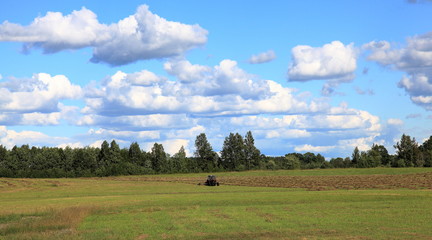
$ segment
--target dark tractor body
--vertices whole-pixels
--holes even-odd
[[[215,175],[209,175],[205,183],[204,184],[204,185],[209,186],[219,186],[219,182],[217,180]]]

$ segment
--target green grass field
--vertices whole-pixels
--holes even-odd
[[[411,189],[372,189],[311,191],[295,188],[258,187],[224,185],[217,187],[209,187],[186,183],[141,181],[142,177],[121,178],[59,179],[10,179],[0,178],[0,239],[254,239],[432,239],[432,190],[427,188]],[[394,175],[430,173],[432,169],[422,168],[391,169],[386,168],[371,169],[305,170],[291,171],[257,171],[234,173],[219,173],[220,178],[227,176],[283,176],[328,176],[361,175]],[[178,177],[199,177],[204,181],[207,174],[160,175],[165,180]]]

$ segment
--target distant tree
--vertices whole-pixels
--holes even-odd
[[[138,165],[142,165],[142,161],[143,157],[142,156],[142,152],[140,147],[138,143],[137,142],[133,142],[130,146],[128,152],[128,158],[131,163]]]
[[[260,150],[259,150],[255,147],[254,140],[253,136],[251,131],[248,131],[245,137],[244,142],[244,148],[245,162],[246,168],[247,170],[251,169],[255,169],[259,167],[260,160],[261,154]]]
[[[109,155],[109,160],[110,164],[114,164],[122,162],[123,158],[122,160],[121,154],[121,150],[119,146],[116,142],[115,140],[112,140],[110,144]]]
[[[348,168],[352,166],[351,159],[348,157],[347,156],[344,160],[344,164],[345,168]]]
[[[196,137],[195,144],[196,150],[195,152],[195,156],[198,162],[198,167],[203,171],[212,171],[217,165],[217,155],[213,150],[211,145],[208,141],[205,133],[201,133]]]
[[[321,168],[322,169],[326,169],[333,168],[333,167],[330,163],[329,161],[326,161],[322,162],[320,169]]]
[[[12,171],[9,169],[8,164],[8,150],[2,145],[0,145],[0,177],[12,177],[13,175]]]
[[[58,169],[62,167],[61,164],[61,158],[59,149],[57,148],[44,147],[39,151],[42,153],[44,160],[43,165],[43,169],[54,169],[52,168]]]
[[[0,144],[0,165],[4,164],[7,160],[8,151],[5,146],[4,146]]]
[[[8,164],[10,168],[14,173],[16,178],[17,177],[27,177],[26,175],[26,171],[31,169],[32,167],[35,168],[34,161],[33,162],[34,159],[30,151],[29,145],[23,145],[20,147],[14,146],[10,152],[10,156]]]
[[[360,155],[358,159],[356,165],[355,163],[355,167],[360,168],[366,168],[370,167],[369,165],[369,161],[367,152],[363,151],[361,151],[359,155]]]
[[[266,169],[271,170],[277,170],[277,165],[273,159],[270,159],[266,164]]]
[[[300,169],[301,166],[300,161],[296,155],[292,154],[286,154],[285,157],[284,165],[281,167],[284,169]]]
[[[344,159],[339,157],[337,158],[332,158],[330,161],[330,165],[334,168],[343,168],[347,167],[345,165]]]
[[[185,159],[186,172],[195,173],[201,172],[202,171],[198,164],[200,160],[198,158],[194,157],[189,157]]]
[[[182,145],[178,152],[174,154],[171,160],[172,167],[171,168],[173,173],[182,172],[187,172],[186,165],[186,154],[185,150],[183,146]]]
[[[425,168],[426,167],[432,167],[432,136],[430,136],[429,139],[428,139],[420,146],[420,150],[422,154],[424,163]]]
[[[110,151],[110,147],[107,141],[105,139],[101,145],[100,151],[98,155],[98,167],[102,167],[104,168],[109,165]]]
[[[416,138],[412,138],[408,135],[403,134],[400,141],[395,145],[393,146],[396,148],[397,158],[398,160],[403,159],[406,167],[410,167],[414,166],[416,162],[416,158],[420,157],[419,156],[420,151],[418,149],[418,145],[415,139]]]
[[[152,154],[149,152],[144,152],[144,150],[142,154],[143,160],[143,165],[142,165],[146,171],[151,171],[149,172],[153,171],[152,166]]]
[[[157,173],[161,173],[166,172],[167,168],[167,155],[165,152],[162,144],[154,143],[154,144],[151,150],[151,157],[152,169]]]
[[[120,151],[120,161],[123,163],[131,163],[131,160],[129,158],[129,148],[121,148]],[[136,166],[138,164],[132,164],[132,165]]]
[[[352,154],[351,160],[353,165],[357,165],[360,159],[360,152],[357,146],[356,146]]]
[[[221,153],[221,157],[223,162],[224,168],[228,170],[245,170],[246,166],[245,146],[243,139],[241,135],[237,133],[236,134],[230,133],[228,137],[226,137],[224,141],[223,146]]]
[[[75,152],[75,150],[68,146],[67,147],[63,149],[61,147],[59,150],[61,161],[61,168],[66,172],[64,178],[65,177],[69,175],[67,173],[71,173],[73,170],[73,164]],[[97,159],[96,162],[97,164]]]
[[[301,160],[301,167],[304,169],[308,169],[321,168],[322,164],[324,164],[325,160],[325,158],[320,154],[315,155],[314,153],[308,152],[306,153],[302,154],[304,155],[298,160]]]
[[[382,165],[386,166],[391,164],[391,160],[390,155],[385,147],[382,145],[373,144],[371,150],[374,151],[374,154],[377,153],[380,155],[380,165]]]
[[[366,160],[366,166],[369,167],[377,167],[381,165],[382,161],[382,155],[380,151],[380,147],[374,144],[373,145],[371,149],[367,151]]]
[[[92,172],[96,171],[97,165],[97,158],[96,151],[89,147],[84,147],[86,148],[80,148],[75,150],[75,152],[73,160],[73,167],[75,171],[75,175],[78,176],[86,176],[84,175],[90,176]],[[106,172],[103,173],[101,173],[101,176],[107,176],[110,174]]]

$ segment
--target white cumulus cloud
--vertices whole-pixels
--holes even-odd
[[[190,49],[206,44],[208,31],[197,25],[191,25],[170,21],[152,13],[147,5],[140,5],[135,14],[109,25],[100,23],[95,13],[83,7],[81,10],[75,11],[68,15],[64,15],[59,12],[49,12],[44,16],[35,18],[30,25],[24,26],[6,21],[0,25],[0,41],[24,42],[23,49],[28,52],[33,48],[40,48],[46,53],[53,53],[69,49],[78,49],[88,47],[93,48],[93,56],[90,61],[97,63],[102,62],[115,66],[127,64],[140,60],[169,57],[179,55]]]
[[[339,41],[334,41],[321,47],[313,47],[305,45],[301,45],[297,46],[292,49],[292,62],[289,67],[288,72],[288,77],[290,81],[305,81],[321,79],[326,80],[346,81],[354,79],[354,72],[357,67],[357,54],[353,43],[346,45]]]
[[[72,84],[66,76],[62,75],[51,76],[51,75],[44,73],[34,74],[33,78],[27,79],[13,79],[0,83],[0,110],[4,112],[22,112],[20,113],[41,112],[45,113],[56,112],[59,110],[59,101],[65,99],[77,99],[82,96],[82,90],[80,86]]]
[[[130,74],[118,72],[102,83],[101,87],[91,86],[86,89],[86,106],[82,113],[112,117],[128,115],[170,114],[179,114],[186,113],[198,116],[213,116],[238,115],[260,113],[275,113],[295,111],[311,112],[320,111],[328,106],[322,103],[305,101],[300,97],[295,96],[295,90],[283,87],[274,81],[260,79],[246,72],[237,66],[237,62],[230,60],[224,60],[212,68],[192,64],[183,61],[177,62],[168,62],[169,66],[165,66],[168,72],[174,75],[180,81],[154,81],[148,85],[136,85],[132,77],[137,73]],[[196,79],[196,75],[205,77]]]
[[[428,110],[432,110],[432,101],[430,100],[432,97],[432,32],[427,32],[429,33],[408,38],[405,46],[399,47],[393,45],[386,41],[373,41],[364,45],[363,49],[370,51],[368,58],[371,61],[375,61],[384,66],[389,66],[394,69],[406,72],[409,75],[403,77],[398,84],[399,87],[404,89],[410,95],[412,102]]]

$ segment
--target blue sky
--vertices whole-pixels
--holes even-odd
[[[358,1],[198,1],[23,1],[17,0],[0,2],[0,100],[0,144],[9,147],[25,144],[37,146],[100,146],[101,141],[114,139],[124,147],[135,141],[148,151],[154,142],[163,143],[166,151],[173,154],[183,145],[190,156],[194,152],[194,139],[201,131],[206,133],[215,150],[219,151],[225,138],[231,131],[244,134],[251,129],[258,148],[267,155],[281,155],[291,152],[316,152],[328,157],[349,156],[356,145],[363,151],[375,143],[384,145],[393,153],[393,146],[404,132],[421,142],[432,134],[432,28],[432,3],[426,0]]]

